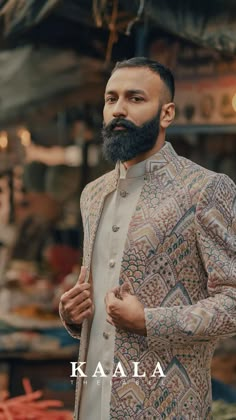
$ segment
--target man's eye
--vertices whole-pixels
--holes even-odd
[[[132,96],[131,99],[133,102],[139,102],[143,101],[143,98],[138,96]]]
[[[106,99],[106,103],[114,103],[116,99],[115,97],[107,97]]]

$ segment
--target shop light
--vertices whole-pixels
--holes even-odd
[[[236,112],[236,92],[233,96],[232,101],[232,106],[234,111]]]
[[[0,149],[4,149],[3,150],[7,148],[8,144],[8,136],[6,131],[1,131],[0,134]]]
[[[31,144],[31,133],[25,128],[20,128],[17,132],[17,134],[21,141],[22,146],[27,147]]]

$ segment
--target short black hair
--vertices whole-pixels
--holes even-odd
[[[174,98],[175,90],[175,84],[174,77],[170,69],[157,61],[151,60],[145,57],[134,57],[129,59],[118,62],[116,64],[111,74],[113,74],[116,70],[124,68],[128,68],[143,67],[150,69],[153,72],[159,75],[161,80],[163,81],[169,91],[171,96],[171,100],[175,99]]]

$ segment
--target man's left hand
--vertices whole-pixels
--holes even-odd
[[[107,314],[107,322],[116,327],[119,328],[130,331],[136,334],[145,336],[147,335],[145,323],[144,308],[143,304],[140,302],[136,296],[131,294],[128,284],[125,284],[120,287],[117,287],[108,292],[105,297],[105,302]]]

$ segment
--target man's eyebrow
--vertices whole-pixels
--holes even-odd
[[[117,93],[113,90],[108,90],[110,91],[105,91],[105,95],[110,95],[108,94],[113,95]]]
[[[125,92],[125,93],[129,95],[134,94],[140,94],[145,95],[145,91],[144,91],[140,89],[130,89]],[[117,94],[117,92],[113,90],[108,90],[110,91],[106,91],[105,94],[106,95],[113,95]]]

